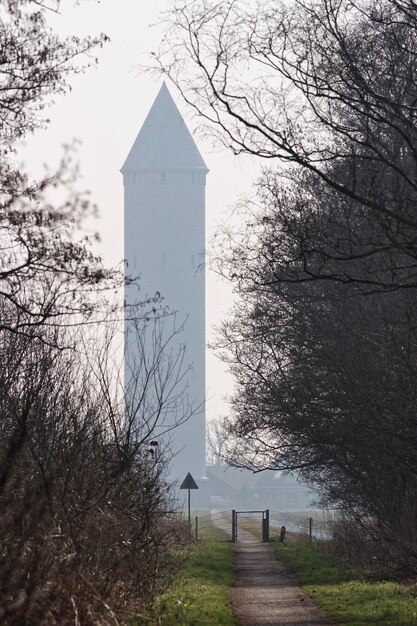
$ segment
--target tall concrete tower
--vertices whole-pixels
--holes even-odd
[[[121,170],[124,184],[125,256],[131,273],[140,275],[140,293],[142,298],[159,292],[170,310],[176,311],[176,324],[184,322],[184,330],[180,338],[186,345],[186,361],[193,365],[188,377],[189,399],[200,405],[205,401],[205,284],[204,261],[205,239],[205,183],[208,170],[164,82]],[[170,473],[171,478],[181,481],[189,471],[197,479],[205,474],[205,412],[201,410],[172,432],[174,457]]]

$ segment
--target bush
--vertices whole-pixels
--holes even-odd
[[[45,344],[9,334],[2,337],[1,353],[0,392],[0,535],[3,552],[0,562],[0,621],[4,626],[29,625],[62,626],[80,624],[84,626],[120,624],[131,614],[150,604],[177,567],[173,549],[185,536],[174,509],[169,489],[164,481],[165,462],[162,454],[150,454],[146,437],[139,442],[124,427],[123,409],[105,401],[104,392],[94,381],[90,362],[87,367],[77,351],[55,349]]]

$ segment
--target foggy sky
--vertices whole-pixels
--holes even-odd
[[[78,8],[72,0],[64,0],[60,16],[50,16],[54,30],[62,34],[92,35],[104,32],[112,40],[97,53],[99,65],[71,79],[71,93],[55,98],[55,103],[46,113],[51,122],[46,130],[27,140],[19,155],[31,173],[41,175],[43,162],[51,166],[57,163],[62,152],[61,146],[75,138],[83,142],[78,151],[82,178],[78,187],[91,190],[91,198],[98,206],[101,218],[93,226],[101,234],[102,242],[100,252],[107,264],[117,264],[123,259],[123,192],[122,177],[119,171],[159,89],[162,80],[139,72],[136,66],[150,63],[149,53],[158,46],[161,28],[148,26],[157,21],[157,13],[170,7],[168,0],[155,0],[151,3],[134,0],[84,0]],[[227,218],[226,212],[241,194],[250,190],[250,181],[256,177],[256,166],[246,157],[237,158],[218,147],[214,149],[210,142],[197,135],[193,135],[209,169],[206,191],[206,216],[208,244],[219,223]],[[217,359],[207,351],[207,419],[223,415],[228,411],[220,397],[232,391],[232,382]],[[220,321],[224,310],[228,309],[233,301],[230,288],[211,273],[207,272],[206,312],[208,342],[213,338],[212,326]],[[191,131],[198,127],[198,119],[192,118],[172,85],[167,84]]]

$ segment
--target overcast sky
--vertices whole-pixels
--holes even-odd
[[[159,13],[170,8],[168,0],[153,0],[149,3],[138,0],[85,0],[77,7],[74,0],[64,0],[60,15],[53,18],[54,28],[61,33],[82,35],[107,34],[111,39],[98,54],[99,65],[71,80],[71,93],[55,98],[55,104],[46,112],[51,121],[48,128],[27,141],[22,154],[31,172],[39,173],[39,167],[44,163],[51,165],[59,159],[62,145],[76,138],[80,140],[79,158],[82,176],[79,186],[90,190],[94,201],[99,205],[100,218],[96,226],[102,237],[101,253],[108,264],[117,264],[123,257],[123,194],[122,177],[119,171],[159,89],[161,80],[138,72],[137,65],[149,63],[149,53],[158,47],[161,27],[150,27],[157,22]],[[250,182],[257,175],[254,166],[244,156],[238,159],[224,150],[214,149],[208,140],[195,135],[197,144],[210,170],[207,181],[206,198],[207,245],[220,222],[226,219],[227,211],[238,197],[250,189]],[[215,357],[208,352],[207,363],[208,418],[213,418],[227,411],[221,398],[232,390],[232,382]],[[207,314],[207,340],[212,339],[212,326],[221,320],[223,311],[230,307],[232,299],[230,288],[208,271],[206,300]],[[185,107],[172,86],[167,84],[191,131],[198,127],[198,122]]]

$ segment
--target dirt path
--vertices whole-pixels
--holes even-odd
[[[233,613],[241,626],[271,626],[275,625],[290,626],[329,626],[330,623],[309,597],[298,585],[294,577],[290,574],[285,566],[276,560],[272,546],[261,542],[250,533],[239,528],[238,541],[236,545],[236,578],[235,583],[231,590],[231,604]],[[219,521],[218,525],[229,532],[229,524]]]

